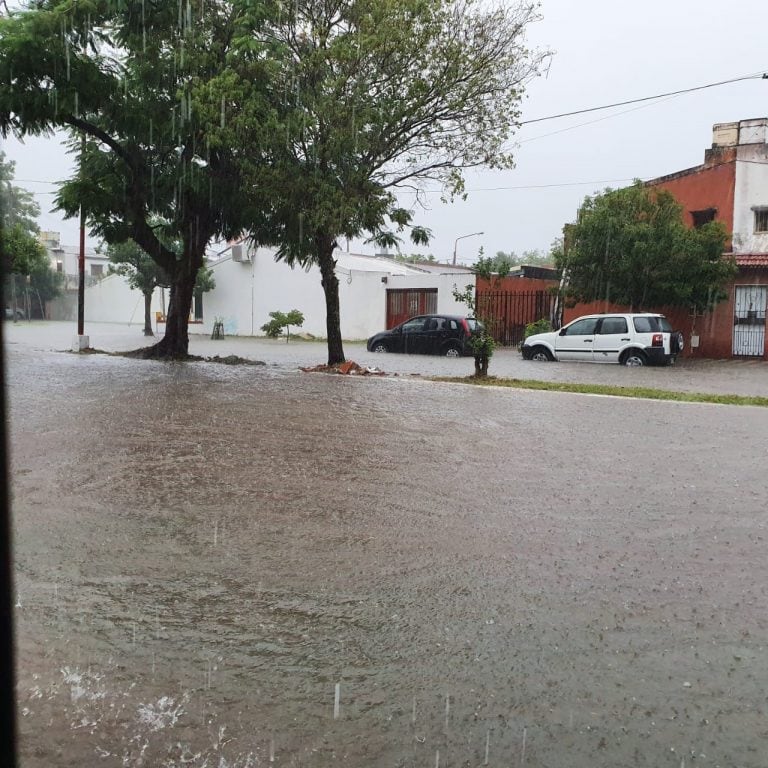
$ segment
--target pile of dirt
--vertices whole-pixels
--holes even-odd
[[[220,356],[216,356],[204,358],[206,362],[218,363],[228,365],[239,365],[262,366],[266,365],[265,361],[256,360],[252,360],[240,357],[236,355]]]
[[[377,368],[362,366],[353,361],[345,361],[345,362],[331,366],[324,364],[308,367],[299,368],[304,372],[315,372],[348,375],[371,376],[369,375],[380,376],[385,376],[386,373]]]

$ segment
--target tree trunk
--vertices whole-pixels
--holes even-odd
[[[183,360],[188,358],[188,327],[197,273],[203,261],[203,251],[180,260],[175,274],[170,275],[170,296],[166,320],[165,334],[161,340],[152,346],[137,350],[129,355],[144,359],[166,359]]]
[[[333,251],[335,247],[335,241],[331,238],[319,235],[316,240],[318,264],[320,268],[326,303],[326,317],[328,356],[328,365],[331,366],[345,362],[340,325],[339,288],[339,283],[335,271],[336,262],[333,258]]]
[[[151,310],[152,292],[144,293],[144,336],[153,336]]]
[[[474,359],[475,369],[475,377],[480,378],[487,377],[489,362],[489,358],[487,354],[483,354],[479,355],[475,355]]]

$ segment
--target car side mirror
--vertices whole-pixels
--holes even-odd
[[[566,328],[564,328],[559,331],[559,336],[562,336],[566,335]]]

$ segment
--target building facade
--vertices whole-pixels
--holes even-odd
[[[722,222],[731,235],[726,256],[733,257],[738,268],[737,276],[727,288],[727,298],[703,315],[696,316],[683,309],[658,307],[686,337],[685,356],[713,358],[747,357],[768,359],[766,340],[766,307],[768,303],[768,117],[714,125],[712,147],[706,150],[703,164],[648,181],[646,185],[670,191],[682,206],[689,227],[697,227],[714,220]],[[614,311],[620,309],[605,302],[593,302],[565,310],[564,322],[586,313]]]

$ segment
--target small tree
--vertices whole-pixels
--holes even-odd
[[[278,338],[281,334],[284,327],[286,330],[286,341],[289,341],[290,335],[289,326],[294,326],[301,327],[305,319],[303,313],[298,310],[294,309],[287,313],[276,311],[270,312],[269,315],[272,319],[267,323],[260,327],[269,338]]]
[[[144,336],[153,336],[151,313],[152,296],[156,288],[169,288],[172,282],[166,273],[147,252],[131,239],[108,246],[107,253],[110,263],[109,272],[127,278],[130,288],[141,291],[144,298]],[[212,271],[204,264],[197,272],[194,295],[199,296],[215,287]],[[177,242],[168,243],[160,236],[171,250],[180,251],[181,245]]]
[[[133,240],[127,240],[121,243],[109,245],[107,249],[107,255],[110,261],[109,273],[119,275],[126,278],[130,287],[141,292],[144,298],[144,336],[153,336],[151,312],[152,295],[157,287],[168,287],[170,283],[169,278],[161,267]]]
[[[470,341],[474,356],[475,377],[482,378],[487,377],[490,359],[495,349],[496,343],[492,333],[492,328],[495,320],[486,310],[484,304],[477,295],[475,285],[468,285],[463,292],[454,287],[453,292],[454,300],[466,304],[471,315],[478,321],[478,325]],[[509,264],[498,264],[495,259],[483,257],[481,248],[479,259],[473,267],[474,274],[494,285],[509,274],[510,268]]]

